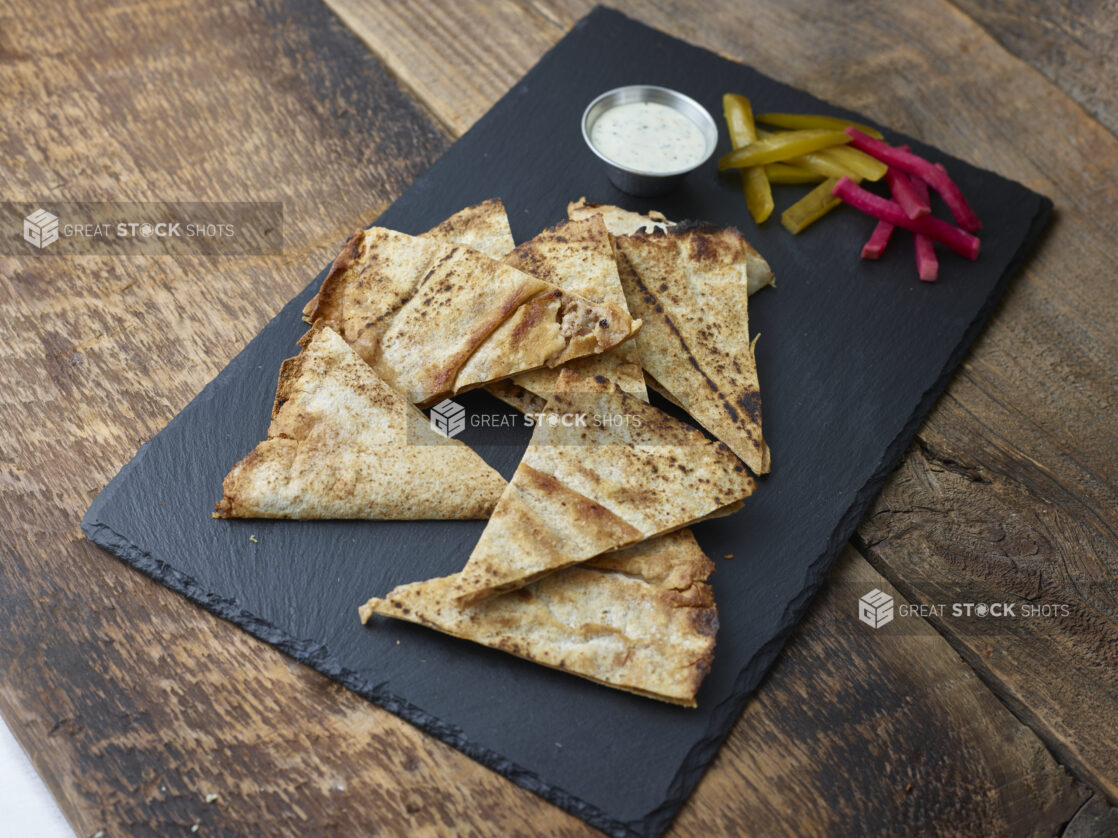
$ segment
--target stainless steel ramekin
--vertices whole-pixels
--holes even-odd
[[[610,181],[620,190],[634,196],[649,197],[663,194],[675,188],[686,175],[707,162],[714,151],[718,140],[718,131],[714,119],[706,109],[692,98],[671,89],[649,85],[632,85],[611,90],[596,97],[584,111],[581,125],[583,138],[590,149],[603,163]],[[705,141],[705,153],[702,159],[693,165],[677,171],[662,173],[644,172],[619,165],[599,151],[590,140],[590,132],[597,119],[608,110],[616,106],[639,102],[650,102],[669,106],[689,119],[701,132]]]

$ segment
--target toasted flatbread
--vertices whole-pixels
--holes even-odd
[[[680,409],[684,409],[682,404],[646,370],[645,375],[646,384],[650,391],[654,391],[666,400]]]
[[[643,230],[665,229],[673,225],[663,214],[654,210],[644,215],[612,205],[588,203],[584,196],[577,201],[568,204],[568,219],[579,220],[600,216],[603,220],[609,233],[614,236],[626,235]]]
[[[568,217],[572,219],[582,219],[596,215],[601,215],[612,237],[631,235],[642,231],[653,233],[657,230],[667,231],[676,225],[657,211],[650,211],[646,216],[611,205],[588,203],[584,197],[578,201],[568,204]],[[773,274],[767,262],[754,250],[750,247],[746,255],[748,293],[751,295],[768,285],[774,284]],[[693,222],[680,222],[687,226],[693,226]]]
[[[421,237],[437,239],[446,243],[467,246],[494,259],[500,259],[511,251],[515,246],[505,207],[499,199],[489,199],[479,204],[463,209],[421,235]]]
[[[468,608],[453,602],[456,577],[445,577],[399,586],[382,599],[372,598],[358,609],[363,623],[375,613],[409,621],[584,677],[602,684],[671,703],[694,707],[697,690],[711,667],[719,620],[710,587],[705,582],[713,568],[688,529],[560,571],[524,588]]]
[[[538,414],[543,412],[547,404],[545,399],[515,384],[507,379],[487,385],[486,389],[489,393],[510,406],[524,414]]]
[[[505,488],[505,481],[465,444],[439,435],[420,412],[383,381],[332,328],[320,327],[314,332],[302,354],[283,363],[268,437],[232,469],[223,483],[224,497],[216,504],[216,517],[412,519],[487,518]]]
[[[615,237],[620,273],[630,309],[646,322],[637,341],[643,367],[690,415],[735,452],[758,475],[770,470],[770,453],[762,434],[761,398],[754,355],[754,343],[749,337],[746,277],[751,265],[761,258],[736,230],[691,223],[674,225],[666,230]]]
[[[608,303],[626,309],[626,301],[619,278],[611,240],[601,217],[591,216],[585,219],[560,223],[518,246],[502,260],[506,264],[551,283],[567,292],[579,295],[595,303]],[[572,361],[566,366],[591,377],[602,375],[617,383],[622,389],[644,400],[648,398],[638,354],[634,342],[628,341],[603,354],[585,356]],[[556,369],[543,368],[514,376],[511,380],[514,384],[546,400],[554,390],[559,373]]]
[[[333,266],[320,291],[318,305],[308,314],[314,324],[335,327],[380,377],[416,404],[427,405],[460,391],[542,366],[556,366],[583,355],[600,353],[630,338],[640,327],[620,305],[594,303],[492,259],[471,248],[375,227],[355,233]]]
[[[591,379],[565,368],[547,405],[548,419],[538,423],[521,462],[459,577],[455,596],[467,605],[525,585],[556,570],[738,508],[755,487],[745,468],[724,444],[711,442],[698,431],[619,389],[604,378]]]
[[[434,239],[450,244],[463,245],[479,251],[494,259],[499,259],[511,251],[515,246],[505,207],[499,199],[489,199],[479,204],[465,208],[424,233],[421,237]],[[303,319],[310,324],[316,319],[337,326],[337,311],[341,303],[338,293],[342,289],[338,283],[325,283],[324,288],[335,296],[328,300],[317,294],[303,308]]]

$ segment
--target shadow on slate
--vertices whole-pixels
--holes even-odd
[[[88,537],[126,562],[600,829],[616,835],[654,835],[663,831],[696,783],[862,517],[1048,220],[1052,202],[1017,184],[949,157],[911,138],[887,131],[887,139],[946,163],[984,221],[981,259],[974,264],[941,250],[942,279],[933,285],[918,282],[907,232],[877,263],[858,258],[874,222],[852,210],[840,210],[795,238],[774,219],[759,230],[749,220],[736,176],[720,177],[711,162],[666,199],[637,200],[615,191],[580,137],[579,118],[586,103],[605,89],[637,82],[679,88],[718,115],[723,91],[749,94],[757,111],[825,112],[868,121],[601,7],[589,14],[377,221],[381,225],[417,234],[463,207],[497,195],[505,201],[517,242],[564,218],[566,202],[582,196],[643,211],[656,207],[673,219],[700,218],[741,228],[772,265],[778,282],[751,300],[751,329],[761,335],[757,355],[773,469],[740,514],[696,526],[696,535],[718,566],[712,579],[722,623],[713,670],[699,693],[697,711],[678,708],[603,687],[412,625],[380,619],[361,627],[356,606],[398,584],[459,571],[483,528],[483,522],[332,522],[221,521],[210,518],[225,472],[265,436],[279,366],[304,330],[299,311],[323,277],[292,302],[100,493],[81,524]],[[508,478],[519,459],[528,431],[471,429],[465,439]],[[462,397],[470,413],[508,411],[485,393]],[[778,213],[805,190],[782,187],[777,193]]]

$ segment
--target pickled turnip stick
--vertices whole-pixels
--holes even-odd
[[[895,226],[885,221],[878,221],[871,236],[862,248],[861,257],[864,259],[877,259],[882,255],[888,244]]]
[[[871,137],[851,126],[844,131],[851,139],[850,146],[866,153],[891,166],[921,178],[940,194],[955,220],[965,231],[975,232],[981,229],[981,222],[943,166],[934,164],[908,151],[903,151]]]
[[[938,277],[939,264],[934,249],[933,241],[925,235],[918,233],[914,233],[914,243],[915,257],[919,278],[926,282],[934,282]],[[916,198],[926,204],[930,201],[927,184],[923,180],[916,178],[910,178],[910,183]]]
[[[890,166],[886,173],[885,178],[894,199],[902,208],[910,219],[915,219],[929,214],[931,210],[926,196],[922,202],[918,197],[912,182],[907,174],[896,167]],[[923,194],[927,195],[926,187]]]
[[[860,187],[847,177],[842,177],[834,187],[831,193],[844,202],[873,217],[924,235],[942,243],[950,249],[971,260],[977,259],[981,243],[975,236],[936,217],[929,215],[914,220],[908,217],[896,202],[878,196]]]

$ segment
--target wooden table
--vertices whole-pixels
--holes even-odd
[[[282,258],[0,258],[3,363],[0,367],[0,709],[80,835],[198,835],[588,834],[584,824],[134,572],[82,539],[77,521],[97,491],[326,263],[353,227],[368,223],[590,8],[578,0],[400,3],[372,0],[149,0],[123,5],[106,0],[0,1],[0,193],[6,200],[281,200],[286,208],[286,249]],[[979,0],[823,4],[800,0],[619,2],[625,12],[1050,194],[1058,210],[1050,231],[925,425],[797,633],[672,828],[681,835],[1097,835],[1118,829],[1118,719],[1118,307],[1112,259],[1118,243],[1118,17],[1112,0],[1066,4],[1013,0],[994,11]],[[1068,618],[1008,621],[995,633],[973,634],[937,617],[889,640],[848,631],[853,592],[877,586],[906,602],[1001,601],[1072,604]]]

